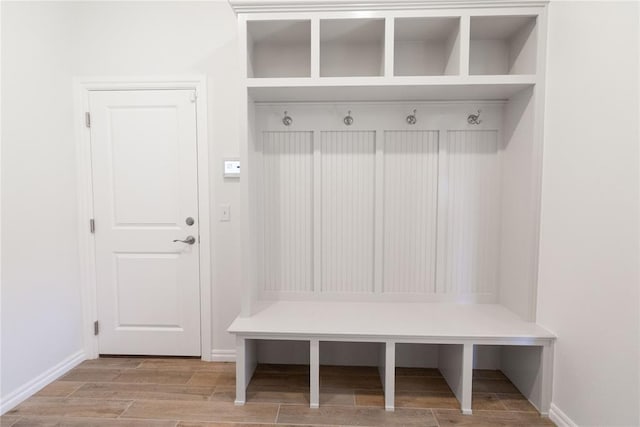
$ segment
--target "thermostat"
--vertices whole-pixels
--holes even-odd
[[[223,178],[240,178],[240,159],[225,159],[224,162]]]

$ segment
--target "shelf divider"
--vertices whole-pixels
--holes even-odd
[[[460,76],[469,76],[469,69],[470,47],[470,15],[462,15],[460,21],[460,47],[459,51],[460,57]]]

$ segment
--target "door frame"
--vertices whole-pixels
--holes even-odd
[[[78,186],[78,229],[82,308],[83,314],[82,334],[86,359],[98,358],[98,336],[94,335],[94,323],[97,319],[97,289],[95,251],[95,234],[90,233],[89,220],[94,217],[93,206],[93,182],[91,162],[90,128],[85,126],[85,112],[89,112],[89,95],[93,91],[138,90],[196,90],[196,114],[198,197],[198,209],[200,241],[199,250],[200,327],[201,360],[211,361],[211,341],[212,327],[211,304],[212,293],[211,254],[209,158],[207,122],[207,96],[206,75],[188,75],[186,76],[122,77],[75,77],[73,81],[74,103],[74,124]]]

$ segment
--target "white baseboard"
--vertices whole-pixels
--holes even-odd
[[[551,403],[550,408],[549,415],[549,419],[553,422],[559,427],[578,427],[578,425],[572,420],[561,410],[553,403]]]
[[[84,350],[81,350],[70,356],[61,362],[30,381],[19,388],[0,401],[0,415],[4,414],[18,405],[28,398],[78,365],[86,359]]]
[[[211,361],[218,362],[236,362],[236,350],[217,350],[213,349],[211,353]]]

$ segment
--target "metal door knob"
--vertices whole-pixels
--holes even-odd
[[[186,236],[188,237],[184,240],[176,239],[172,241],[174,242],[180,242],[192,245],[196,242],[196,240],[194,236]]]

